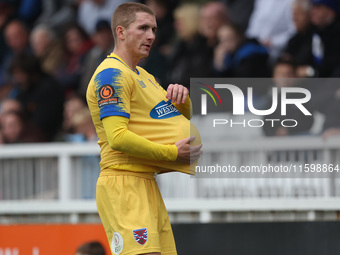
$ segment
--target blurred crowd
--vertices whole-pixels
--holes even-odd
[[[189,88],[191,77],[274,78],[273,86],[257,88],[255,96],[263,106],[268,108],[268,95],[273,87],[292,86],[292,83],[278,81],[287,78],[340,78],[340,25],[339,14],[340,0],[254,0],[189,1],[179,0],[146,0],[141,2],[146,4],[155,11],[158,27],[157,36],[149,56],[138,64],[154,75],[165,89],[169,83],[179,83]],[[113,50],[114,44],[110,25],[112,14],[116,7],[128,0],[0,0],[0,144],[30,142],[68,141],[73,142],[96,141],[97,137],[85,99],[87,85],[98,64]],[[322,134],[326,136],[340,133],[340,85],[327,79],[325,83],[308,85],[313,96],[308,109],[322,113],[325,117]],[[298,119],[300,124],[294,128],[272,127],[263,127],[264,134],[270,136],[280,136],[302,134],[308,134],[313,124],[313,117],[302,115],[299,109],[292,104],[287,111],[286,119],[293,118]],[[274,112],[271,118],[280,118],[279,112]]]

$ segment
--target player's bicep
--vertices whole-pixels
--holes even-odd
[[[95,91],[98,105],[99,109],[100,119],[111,116],[120,116],[128,118],[130,117],[130,105],[131,89],[127,80],[124,76],[121,70],[113,68],[105,69],[97,74],[94,80],[95,84]]]

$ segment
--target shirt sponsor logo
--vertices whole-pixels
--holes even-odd
[[[164,100],[159,103],[152,109],[150,113],[150,117],[154,119],[164,119],[171,118],[176,116],[181,115],[181,114],[173,104],[169,101],[165,102]]]
[[[114,91],[115,92],[113,87],[109,85],[105,85],[101,87],[100,92],[100,97],[104,99],[110,98],[110,97],[114,95]]]
[[[110,85],[104,85],[100,88],[99,93],[100,100],[98,102],[99,107],[101,107],[107,105],[113,104],[117,104],[119,103],[119,99],[118,97],[114,97],[115,92],[114,88]]]

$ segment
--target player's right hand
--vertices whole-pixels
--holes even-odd
[[[193,135],[192,137],[188,137],[177,142],[174,144],[177,146],[178,150],[178,155],[176,161],[188,163],[191,163],[198,159],[202,153],[201,147],[202,149],[202,144],[192,146],[189,144],[195,140],[195,138]]]

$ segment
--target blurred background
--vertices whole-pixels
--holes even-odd
[[[86,242],[100,241],[109,255],[109,247],[96,210],[95,197],[96,180],[99,174],[99,148],[95,131],[85,99],[87,85],[98,65],[114,48],[110,22],[114,9],[127,0],[0,0],[0,254],[76,254],[77,250],[90,249]],[[302,123],[292,129],[279,126],[251,129],[230,129],[226,132],[210,132],[206,122],[197,113],[193,117],[193,122],[203,135],[204,153],[201,160],[207,165],[223,161],[236,165],[277,164],[340,164],[340,82],[340,39],[339,0],[227,0],[221,1],[147,0],[143,2],[155,11],[158,25],[157,37],[148,58],[141,60],[140,65],[153,75],[165,89],[169,83],[180,83],[190,89],[190,78],[264,78],[273,79],[272,83],[254,89],[254,102],[265,109],[271,102],[271,88],[289,86],[279,81],[283,79],[315,79],[321,82],[309,82],[307,88],[312,95],[308,108],[312,113],[312,117],[304,118],[296,107],[290,108],[285,119],[296,118]],[[303,174],[289,178],[195,178],[175,173],[157,177],[173,226],[179,254],[308,254],[340,254],[339,238],[340,184],[335,171],[323,178],[307,178]],[[211,118],[221,118],[221,112],[210,113]],[[271,118],[281,118],[275,112]],[[252,119],[246,110],[245,118]]]

